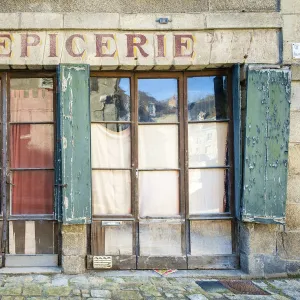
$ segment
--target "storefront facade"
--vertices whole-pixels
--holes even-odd
[[[132,4],[132,12],[120,6],[107,12],[108,6],[92,13],[90,6],[82,7],[83,14],[67,11],[62,5],[50,4],[40,8],[30,5],[16,13],[13,2],[5,6],[0,23],[1,125],[2,153],[1,161],[2,223],[2,267],[61,266],[64,272],[75,274],[91,269],[241,269],[253,275],[298,274],[300,269],[300,254],[297,250],[300,241],[299,170],[297,157],[299,153],[299,74],[297,46],[300,36],[296,30],[299,7],[292,3],[282,3],[280,12],[276,4],[231,3],[228,8],[212,1],[206,6],[204,2],[180,6],[144,7],[142,13],[138,4]]]

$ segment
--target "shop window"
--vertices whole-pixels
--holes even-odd
[[[51,88],[43,88],[41,85],[43,78],[10,78],[9,135],[10,176],[11,184],[11,215],[52,215],[54,206],[54,140],[53,95],[53,80]]]

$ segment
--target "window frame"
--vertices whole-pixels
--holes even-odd
[[[10,177],[11,171],[20,169],[20,171],[25,170],[30,170],[31,168],[12,168],[10,166],[10,137],[9,135],[10,125],[17,124],[49,124],[53,125],[53,168],[51,168],[54,178],[57,163],[55,159],[56,157],[57,146],[56,129],[57,120],[56,116],[57,110],[56,104],[57,84],[56,72],[52,71],[40,71],[28,70],[24,71],[14,70],[0,72],[1,82],[5,82],[5,85],[1,85],[2,89],[1,113],[3,122],[2,125],[2,133],[1,135],[3,151],[2,156],[2,177],[1,184],[3,188],[2,195],[2,213],[2,217],[5,224],[8,221],[19,220],[28,221],[43,220],[55,221],[55,206],[57,199],[55,199],[55,181],[53,177],[53,214],[13,214],[11,209],[12,205],[11,186],[14,184],[10,182]],[[10,79],[25,79],[27,78],[52,78],[53,82],[53,122],[10,122]],[[50,168],[33,168],[31,170],[50,170]]]

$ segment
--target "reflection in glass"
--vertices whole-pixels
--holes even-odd
[[[228,123],[217,123],[205,123],[189,124],[188,127],[189,165],[189,167],[219,166],[223,166],[227,164],[227,153]]]
[[[158,79],[138,79],[138,103],[139,122],[154,122],[163,123],[178,122],[178,96],[177,79],[171,79],[162,78]]]
[[[191,121],[214,120],[226,119],[228,117],[227,94],[227,80],[225,76],[214,76],[210,77],[189,77],[187,81],[188,112],[188,120]]]
[[[37,170],[35,171],[14,171],[12,174],[12,185],[11,189],[12,197],[12,214],[53,214],[53,202],[54,180],[54,171],[50,170]]]
[[[154,216],[172,216],[179,215],[179,175],[178,171],[139,171],[139,199],[140,215],[141,217]]]
[[[90,82],[90,98],[91,120],[92,122],[103,121],[130,121],[130,78],[101,78],[91,77]]]
[[[192,214],[222,213],[229,211],[229,200],[227,182],[228,184],[228,171],[223,169],[189,169],[189,213]]]
[[[139,143],[139,168],[148,168],[146,169],[155,168],[178,168],[178,125],[139,125],[138,131]]]
[[[10,126],[10,159],[12,168],[53,168],[54,141],[53,134],[53,125],[45,124],[15,124]]]
[[[141,222],[139,227],[140,249],[140,256],[149,256],[151,255],[156,256],[182,256],[181,237],[181,223],[177,222],[159,221],[158,220],[155,222],[148,223],[146,222]]]
[[[10,122],[38,122],[42,121],[49,122],[53,121],[53,78],[26,78],[18,79],[14,78],[10,80]]]
[[[130,126],[126,124],[116,124],[119,125],[123,125],[124,130],[118,132],[105,128],[109,125],[117,125],[115,124],[106,124],[93,123],[91,126],[91,146],[92,164],[92,168],[131,168],[131,137]]]
[[[122,215],[131,213],[131,180],[130,171],[116,170],[92,170],[92,190],[93,212],[94,215],[100,215],[109,214]]]
[[[198,255],[219,255],[232,254],[232,239],[231,234],[232,230],[231,221],[207,220],[209,221],[191,221],[190,231],[191,243],[191,255],[197,256]]]

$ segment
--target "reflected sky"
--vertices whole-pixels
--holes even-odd
[[[188,102],[190,103],[196,101],[200,98],[204,98],[209,95],[214,95],[214,81],[215,76],[211,76],[211,77],[189,77],[188,80]],[[199,84],[199,79],[201,78],[201,84]]]
[[[145,80],[139,79],[138,84],[139,90],[145,92],[149,95],[159,100],[166,100],[174,95],[174,91],[177,87],[177,79],[163,79],[163,80],[153,79],[149,79]],[[201,77],[201,85],[199,85],[199,77],[188,77],[188,102],[193,102],[200,98],[204,98],[208,95],[214,95],[214,81],[215,76],[208,77]],[[129,93],[128,79],[122,78],[120,83],[120,87],[124,90],[126,94],[130,94]]]
[[[119,87],[124,91],[126,95],[130,96],[130,79],[128,78],[121,78],[120,80]]]

